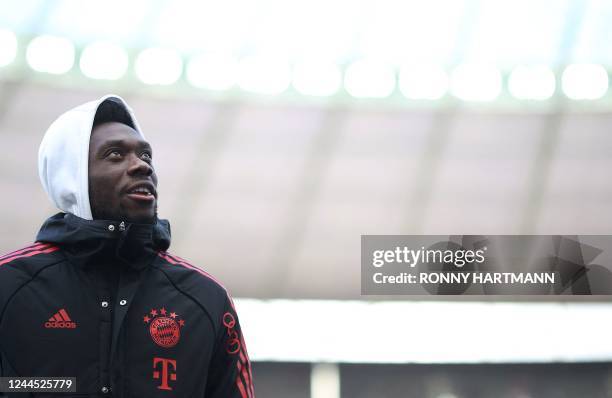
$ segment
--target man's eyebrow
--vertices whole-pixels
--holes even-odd
[[[123,147],[128,146],[127,141],[119,139],[115,140],[110,140],[105,142],[100,148],[100,150],[103,150],[112,147]],[[152,149],[149,143],[145,141],[138,141],[137,145],[138,145],[139,148],[142,148],[150,150]]]

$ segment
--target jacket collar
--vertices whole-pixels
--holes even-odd
[[[58,213],[45,221],[37,235],[36,241],[53,243],[61,246],[66,254],[73,263],[79,265],[88,265],[113,261],[119,261],[135,269],[141,269],[149,265],[159,251],[166,251],[170,244],[171,237],[169,221],[158,219],[152,224],[140,224],[117,221],[99,220],[86,220],[72,214]]]

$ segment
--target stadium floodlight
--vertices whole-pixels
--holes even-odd
[[[135,71],[137,76],[143,83],[151,85],[169,85],[175,83],[180,77],[182,73],[183,65],[180,55],[174,50],[163,48],[149,48],[142,51],[137,57],[135,64]]]
[[[498,69],[489,65],[479,64],[463,64],[456,67],[453,71],[451,77],[451,91],[454,96],[462,100],[467,101],[483,102],[495,100],[501,92],[502,84],[502,78]]]
[[[545,100],[551,98],[555,91],[556,83],[554,74],[550,68],[546,66],[518,66],[511,72],[508,83],[508,87],[509,91],[515,98],[523,100]]]
[[[410,99],[421,100],[436,100],[442,98],[447,92],[449,83],[447,74],[442,67],[435,65],[405,65],[400,69],[399,80],[399,87],[404,96]]]
[[[454,394],[449,392],[444,392],[436,396],[436,398],[457,398],[457,395]]]
[[[604,96],[608,89],[608,75],[606,70],[603,66],[596,64],[571,64],[564,69],[562,76],[562,88],[567,97],[576,100],[591,100],[598,99]]]
[[[195,87],[218,91],[227,90],[231,88],[236,83],[237,71],[237,63],[232,57],[212,54],[200,54],[191,58],[188,64],[186,73],[188,81]]]
[[[74,46],[70,40],[64,38],[48,35],[43,35],[35,38],[29,43],[26,52],[26,59],[31,68],[36,71],[52,74],[63,74],[69,71],[74,64],[75,52]]]
[[[354,62],[346,69],[344,81],[345,88],[350,95],[357,98],[384,98],[390,95],[394,90],[396,81],[394,71],[385,64],[375,61],[365,59]]]
[[[310,398],[340,398],[340,372],[337,364],[325,363],[312,364],[310,381],[311,391]]]
[[[4,29],[0,29],[0,67],[6,66],[11,63],[15,59],[17,51],[17,39],[15,35],[12,31]]]
[[[289,63],[282,58],[255,55],[246,57],[240,61],[238,69],[238,84],[243,90],[264,95],[275,95],[280,94],[286,90],[289,86],[291,81],[291,69]]]
[[[125,50],[119,46],[109,42],[96,42],[86,46],[81,55],[80,62],[80,68],[83,74],[88,77],[93,79],[110,80],[115,80],[121,78],[127,70],[128,66],[128,56]]]
[[[342,74],[338,66],[333,63],[329,63],[313,61],[301,62],[295,65],[293,72],[293,86],[299,92],[304,95],[322,97],[334,95],[340,88],[342,81]]]
[[[612,357],[612,346],[607,344],[612,323],[612,303],[530,303],[407,301],[259,300],[255,299],[235,299],[245,335],[249,335],[248,348],[252,359],[258,361],[350,363],[528,363],[611,361]],[[386,332],[385,325],[392,319],[394,331],[398,336],[410,336],[411,343],[407,346],[380,343]],[[589,329],[589,339],[582,344],[573,344],[566,339],[566,334],[554,332],[569,327],[573,333]],[[462,344],[458,346],[454,339],[448,339],[448,323],[462,324]],[[328,325],[341,325],[352,333],[330,333]],[[283,314],[283,333],[273,333],[278,321],[278,314]],[[396,317],[409,312],[411,317]],[[576,321],[568,325],[567,318]],[[523,325],[532,325],[527,330]]]

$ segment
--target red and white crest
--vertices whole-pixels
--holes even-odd
[[[184,325],[185,321],[179,317],[178,313],[172,312],[169,313],[164,307],[159,310],[153,309],[143,317],[144,322],[149,325],[149,332],[154,342],[161,347],[168,348],[174,347],[180,341],[181,329]]]

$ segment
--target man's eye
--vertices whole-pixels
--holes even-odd
[[[112,150],[114,151],[110,151],[107,156],[111,158],[117,158],[122,156],[121,152],[117,150]]]
[[[150,162],[152,161],[152,155],[150,153],[146,152],[144,152],[141,156],[145,161]]]

